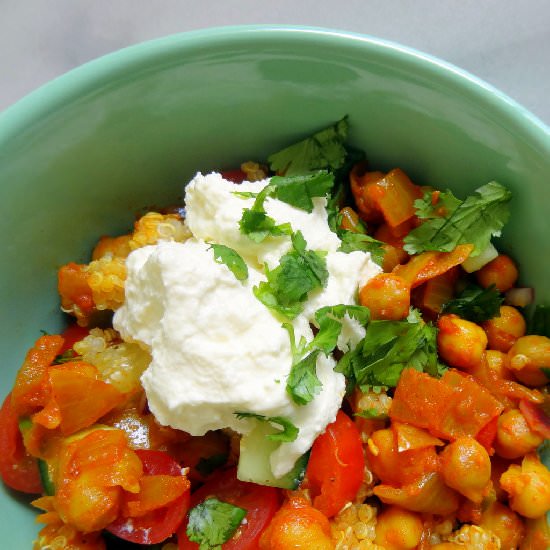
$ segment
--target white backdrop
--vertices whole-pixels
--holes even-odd
[[[141,41],[188,30],[213,26],[261,23],[295,24],[327,27],[364,33],[399,42],[447,60],[486,80],[528,108],[546,123],[550,125],[550,0],[201,0],[0,0],[0,110],[4,109],[38,86],[78,65],[109,52]]]

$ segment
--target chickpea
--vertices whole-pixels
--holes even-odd
[[[485,331],[487,335],[489,349],[501,351],[507,353],[518,338],[525,335],[526,329],[526,324],[524,319],[520,312],[514,307],[504,305],[500,307],[500,316],[491,319],[483,323],[482,327]]]
[[[383,319],[396,321],[404,318],[408,316],[410,305],[410,285],[402,278],[396,275],[389,273],[382,273],[369,280],[366,285],[362,287],[359,293],[359,300],[362,305],[368,307],[371,312],[371,318],[377,320]]]
[[[267,528],[262,534],[259,543],[260,550],[285,550],[289,549],[300,550],[308,550],[312,548],[320,550],[334,550],[334,544],[330,535],[330,525],[328,519],[319,511],[314,508],[302,497],[293,497],[290,501],[286,502],[275,515]]]
[[[464,549],[464,545],[460,545],[452,542],[442,542],[444,543],[440,543],[433,545],[430,546],[430,550],[447,550],[460,549]]]
[[[388,550],[406,550],[416,548],[420,542],[423,530],[423,524],[418,514],[409,511],[396,506],[390,506],[377,517],[375,544],[380,545]]]
[[[508,366],[508,356],[504,353],[500,351],[496,350],[487,350],[485,355],[486,361],[486,365],[494,374],[498,378],[504,380],[515,380],[512,372]]]
[[[531,335],[519,337],[508,352],[509,367],[519,381],[528,386],[539,386],[547,384],[548,380],[541,368],[550,368],[550,338],[545,336]]]
[[[501,476],[500,483],[502,487],[509,495],[509,504],[510,508],[525,517],[534,519],[543,516],[546,512],[550,510],[550,472],[540,461],[536,453],[533,452],[526,455],[523,460],[521,466],[513,464],[509,467],[507,471]]]
[[[482,514],[479,526],[490,531],[500,538],[501,546],[501,550],[515,550],[518,546],[524,534],[524,526],[520,517],[506,506],[500,502],[496,501],[489,506]]]
[[[513,287],[518,278],[518,270],[514,262],[509,256],[503,255],[499,255],[495,259],[488,263],[475,273],[478,282],[482,287],[486,288],[494,284],[500,292],[505,292]]]
[[[494,443],[494,447],[497,454],[503,458],[512,459],[518,458],[533,450],[542,443],[544,438],[531,430],[523,414],[517,409],[512,409],[502,414],[498,419],[497,432]]]
[[[462,437],[447,446],[440,455],[441,461],[441,470],[445,483],[475,503],[480,503],[488,493],[491,487],[490,479],[491,473],[491,467],[489,455],[484,447],[474,439],[469,437]]]
[[[453,314],[448,314],[440,317],[438,321],[439,332],[437,337],[438,351],[444,361],[451,366],[468,370],[476,367],[482,362],[487,343],[487,337],[483,329],[474,323],[463,319]]]

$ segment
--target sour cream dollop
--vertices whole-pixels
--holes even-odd
[[[282,443],[270,456],[272,475],[280,477],[289,471],[300,456],[311,447],[314,440],[336,416],[345,392],[345,378],[333,370],[335,360],[320,353],[317,360],[317,374],[322,384],[321,392],[306,406],[297,406],[286,392],[286,383],[293,361],[288,332],[270,310],[255,297],[252,289],[265,279],[264,263],[272,269],[292,246],[289,237],[270,237],[256,244],[240,232],[238,223],[244,209],[252,206],[254,199],[237,196],[236,191],[259,192],[269,181],[234,184],[215,173],[207,175],[197,174],[186,188],[187,224],[193,236],[183,243],[167,241],[135,250],[128,256],[125,304],[115,313],[114,326],[125,340],[138,343],[151,352],[152,361],[142,378],[150,409],[160,423],[198,436],[215,429],[230,428],[247,437],[257,420],[238,419],[235,412],[249,412],[266,416],[284,416],[300,430],[296,441]],[[329,279],[325,288],[311,293],[302,313],[292,322],[296,338],[312,339],[311,321],[316,310],[324,305],[353,304],[357,288],[381,270],[366,252],[354,252],[347,254],[337,251],[340,241],[327,224],[326,198],[316,198],[311,214],[270,197],[265,204],[266,213],[280,223],[290,223],[294,231],[302,231],[310,249],[325,251]],[[236,250],[248,264],[249,277],[240,282],[226,265],[216,262],[209,243],[223,244]],[[348,320],[344,333],[357,340],[362,337],[361,329]],[[348,342],[339,342],[344,349]]]

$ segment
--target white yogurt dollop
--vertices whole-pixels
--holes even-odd
[[[289,237],[270,237],[258,245],[240,232],[238,223],[244,208],[252,207],[253,199],[243,199],[235,195],[235,191],[259,191],[269,182],[234,184],[225,180],[219,174],[197,175],[186,188],[187,225],[194,236],[183,243],[165,242],[135,250],[127,259],[126,303],[115,313],[114,325],[125,340],[137,342],[151,351],[152,361],[142,378],[150,409],[161,423],[200,436],[207,431],[229,427],[246,437],[253,427],[255,420],[239,420],[234,412],[250,412],[267,416],[285,416],[299,428],[298,439],[283,444],[271,455],[271,466],[275,478],[284,475],[335,417],[344,396],[345,382],[343,375],[333,372],[334,360],[321,354],[317,361],[317,374],[323,385],[319,394],[306,406],[297,406],[286,392],[286,383],[292,363],[289,335],[275,315],[253,295],[253,287],[266,279],[262,269],[265,262],[273,269],[291,246]],[[294,231],[301,230],[310,249],[326,251],[329,279],[326,288],[312,293],[303,311],[293,322],[296,340],[303,336],[309,341],[313,338],[310,323],[318,307],[344,303],[353,304],[358,286],[380,271],[368,253],[358,252],[347,254],[337,251],[340,241],[327,226],[326,199],[314,199],[315,207],[311,214],[274,199],[268,199],[265,204],[266,212],[279,223],[290,222]],[[223,244],[236,250],[248,264],[249,274],[247,281],[239,281],[225,264],[216,263],[209,242]],[[347,331],[355,342],[361,336],[361,329],[350,326]]]

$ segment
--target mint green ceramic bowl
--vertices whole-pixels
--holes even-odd
[[[114,53],[77,69],[34,92],[0,116],[0,208],[1,260],[0,281],[1,395],[7,394],[26,350],[44,330],[54,332],[63,326],[56,293],[56,268],[68,261],[87,261],[92,245],[99,235],[128,231],[135,214],[142,206],[172,204],[180,198],[183,183],[197,171],[233,166],[245,159],[264,159],[266,154],[345,115],[350,117],[352,142],[366,150],[372,165],[384,169],[401,166],[416,182],[451,188],[461,196],[494,178],[514,190],[513,216],[499,244],[520,262],[524,283],[536,286],[539,301],[550,301],[550,219],[550,133],[547,127],[509,98],[463,71],[418,52],[372,38],[327,30],[272,27],[237,27],[206,30],[168,37]],[[16,549],[30,548],[37,529],[27,502],[0,488],[0,547]]]

